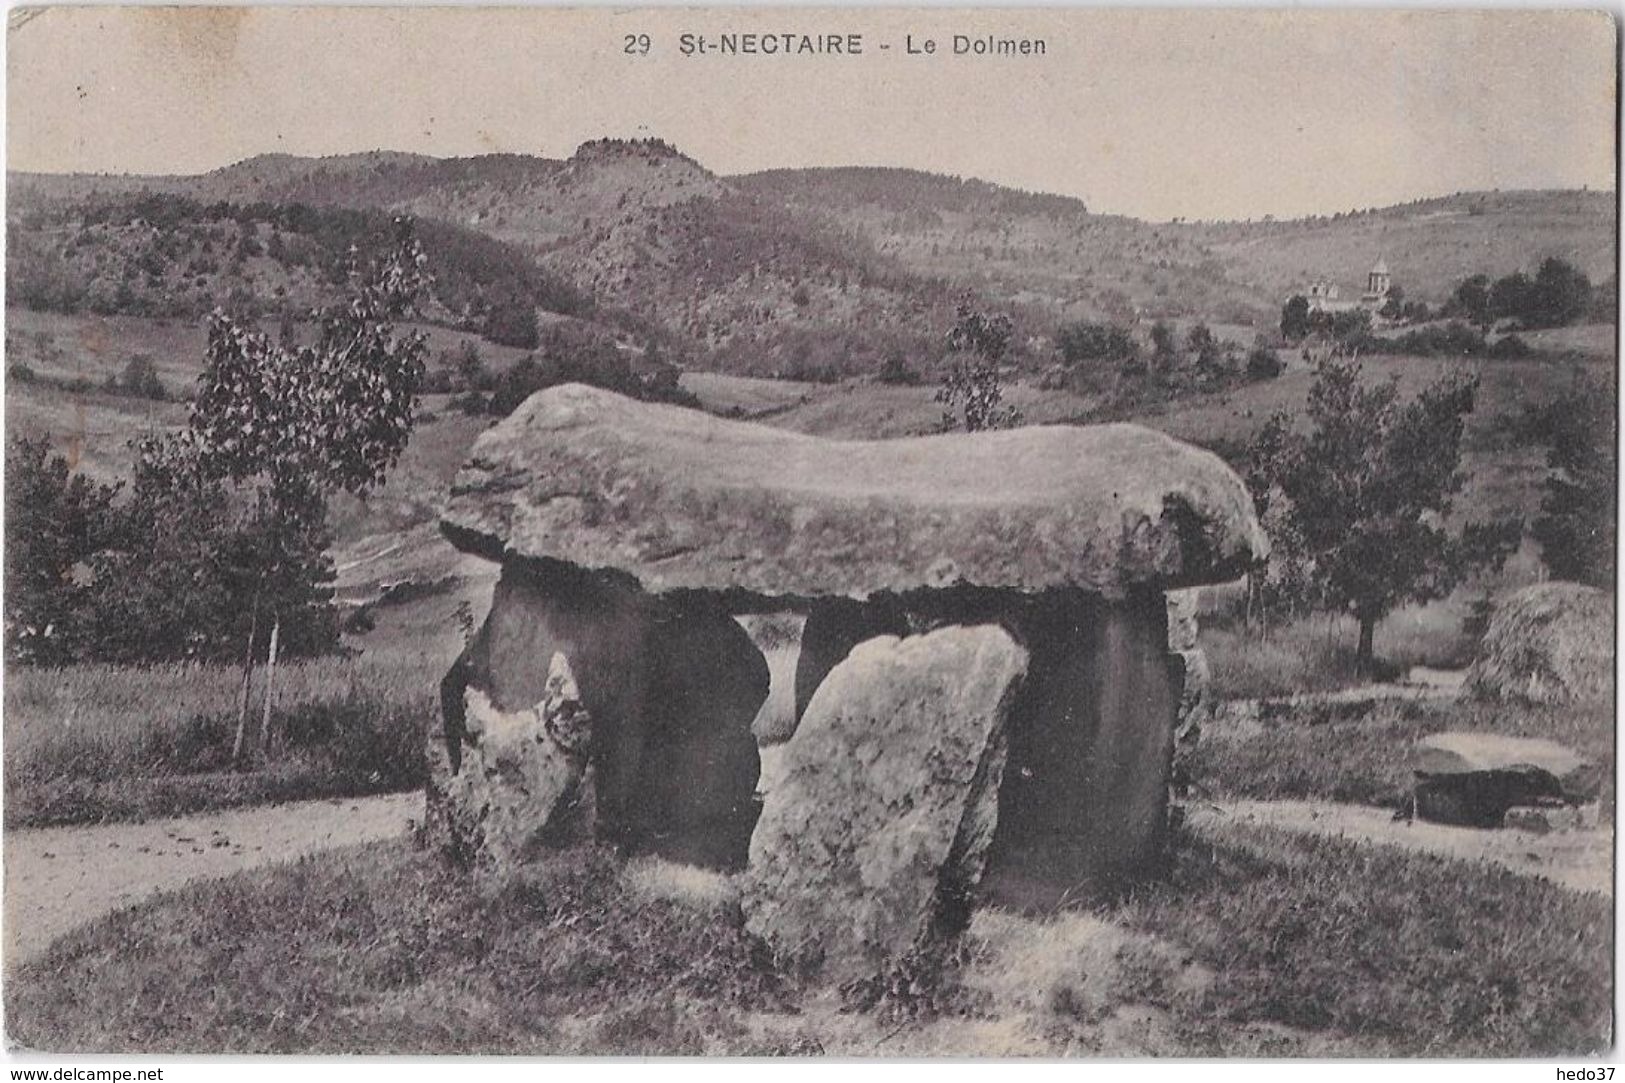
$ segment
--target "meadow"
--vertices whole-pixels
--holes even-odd
[[[918,966],[914,979],[868,1004],[771,969],[741,931],[734,881],[642,858],[628,863],[592,847],[565,851],[497,888],[480,888],[404,841],[344,850],[181,890],[68,934],[5,985],[8,1031],[20,1048],[58,1052],[373,1054],[1003,1056],[1576,1056],[1605,1050],[1611,1037],[1611,903],[1502,870],[1382,847],[1234,825],[1204,828],[1183,841],[1172,873],[1094,911],[1032,916],[982,909],[955,951]]]
[[[426,672],[423,659],[405,652],[290,663],[277,668],[269,741],[261,741],[264,671],[257,670],[250,702],[247,754],[239,767],[230,763],[241,696],[241,670],[227,665],[184,665],[141,668],[86,665],[55,669],[8,666],[4,692],[5,828],[138,819],[262,802],[389,792],[415,788],[424,782],[422,743],[427,726],[438,710],[433,671]]]

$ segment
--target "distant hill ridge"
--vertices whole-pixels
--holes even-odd
[[[1607,192],[1476,192],[1354,213],[1279,221],[1153,223],[1093,212],[1080,200],[913,170],[879,167],[774,170],[720,177],[664,141],[605,139],[584,144],[568,159],[501,154],[445,159],[383,150],[312,159],[270,153],[192,177],[13,174],[8,220],[14,237],[74,264],[75,221],[99,203],[136,193],[177,194],[202,203],[297,205],[412,214],[494,238],[536,264],[541,273],[607,309],[622,310],[686,343],[694,364],[726,371],[814,378],[874,370],[894,355],[926,368],[940,355],[954,300],[965,289],[1015,316],[1026,338],[1048,335],[1063,320],[1087,318],[1126,323],[1157,318],[1192,318],[1264,328],[1274,325],[1285,295],[1322,276],[1357,292],[1372,261],[1383,256],[1409,297],[1438,301],[1469,273],[1504,274],[1554,255],[1574,262],[1599,282],[1614,274],[1614,198]]]

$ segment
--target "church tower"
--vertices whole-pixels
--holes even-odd
[[[1385,260],[1380,257],[1368,273],[1368,282],[1366,292],[1362,300],[1380,302],[1386,299],[1391,287],[1391,275]]]

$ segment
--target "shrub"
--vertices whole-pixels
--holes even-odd
[[[1276,351],[1263,346],[1258,346],[1251,350],[1247,357],[1246,372],[1248,379],[1256,381],[1276,378],[1280,375],[1284,367]]]

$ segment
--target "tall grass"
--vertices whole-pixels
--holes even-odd
[[[1360,676],[1356,668],[1357,621],[1342,615],[1319,615],[1286,622],[1268,629],[1249,628],[1240,620],[1221,617],[1203,625],[1201,642],[1209,660],[1216,694],[1224,698],[1262,698],[1338,690],[1374,679],[1394,679],[1415,665],[1452,669],[1467,665],[1475,642],[1463,630],[1459,614],[1451,606],[1435,605],[1399,610],[1379,624],[1375,639],[1377,665],[1371,677]]]
[[[93,665],[48,669],[17,666],[7,668],[4,701],[6,821],[9,826],[127,818],[258,800],[376,792],[421,784],[424,724],[435,713],[433,669],[405,654],[299,662],[278,667],[269,744],[259,742],[264,674],[259,672],[252,688],[248,754],[236,773],[230,760],[241,696],[241,671],[229,666],[193,665],[142,668]]]

